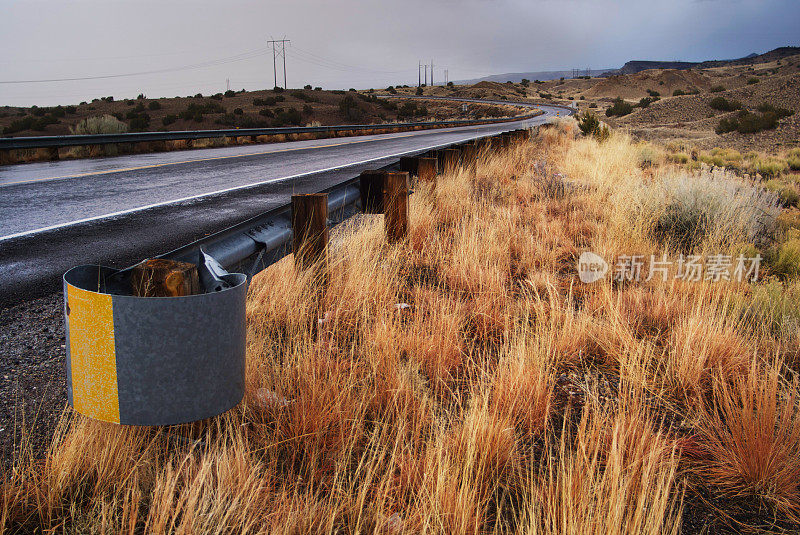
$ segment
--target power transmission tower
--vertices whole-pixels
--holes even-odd
[[[277,77],[276,58],[280,55],[283,59],[284,89],[287,85],[286,78],[286,60],[285,45],[291,41],[287,39],[283,39],[279,40],[269,40],[268,43],[272,46],[273,52],[274,85],[277,88]],[[277,44],[280,44],[280,50],[278,50]]]

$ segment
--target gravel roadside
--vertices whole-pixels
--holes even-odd
[[[4,470],[9,469],[19,446],[22,428],[27,429],[26,436],[35,456],[42,457],[51,441],[54,429],[66,404],[65,359],[65,337],[62,294],[57,293],[0,309],[0,445]]]

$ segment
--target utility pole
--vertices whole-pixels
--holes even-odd
[[[285,48],[286,44],[291,41],[287,39],[282,39],[280,40],[269,40],[267,44],[271,44],[273,51],[273,60],[274,80],[274,84],[277,88],[277,73],[276,60],[277,56],[282,56],[283,60],[284,88],[286,88],[287,83],[286,78],[286,59]],[[280,51],[277,50],[277,44],[280,44]]]

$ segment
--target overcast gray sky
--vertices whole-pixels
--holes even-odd
[[[795,0],[672,0],[657,2],[638,0],[394,0],[279,1],[231,0],[0,0],[0,82],[91,77],[160,71],[156,73],[89,80],[13,83],[0,83],[0,105],[66,104],[101,96],[134,97],[141,92],[151,97],[223,92],[228,78],[232,89],[259,89],[273,86],[272,54],[265,42],[271,37],[292,39],[287,48],[288,85],[294,88],[309,84],[332,88],[365,88],[417,82],[417,61],[434,62],[436,78],[442,80],[442,68],[448,68],[451,81],[507,72],[616,67],[631,59],[696,60],[733,58],[799,42],[800,3]]]

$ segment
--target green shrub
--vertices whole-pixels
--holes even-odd
[[[578,115],[578,126],[581,132],[586,136],[594,134],[600,127],[600,122],[595,115],[587,110]]]
[[[709,91],[711,93],[715,93],[727,91],[725,87],[721,85],[717,85],[710,88]]]
[[[798,201],[800,201],[800,195],[795,187],[780,180],[774,179],[769,179],[764,186],[765,188],[778,194],[782,205],[786,207],[798,206]]]
[[[635,107],[646,108],[653,102],[660,100],[659,97],[645,97],[641,99],[640,99],[639,103]]]
[[[313,115],[314,111],[314,108],[308,104],[304,104],[302,111],[304,115]]]
[[[140,113],[135,117],[131,119],[129,123],[131,131],[144,131],[149,128],[150,120],[150,116],[146,113]]]
[[[686,164],[689,160],[689,156],[684,153],[676,153],[668,156],[668,159],[674,163],[681,164]]]
[[[758,158],[751,159],[748,165],[749,172],[757,173],[765,177],[775,177],[786,171],[788,167],[787,161],[772,157],[756,157]]]
[[[234,97],[236,93],[232,90],[226,90],[223,95],[225,96],[223,97]]]
[[[256,106],[272,106],[277,103],[277,99],[273,97],[269,97],[265,98],[254,98],[252,103]]]
[[[259,115],[266,117],[272,118],[274,117],[274,113],[268,108],[264,108],[258,111]]]
[[[660,93],[659,92],[654,90],[648,89],[647,92],[649,96],[654,97],[660,97]]]
[[[47,111],[45,108],[41,108],[35,105],[33,107],[32,105],[30,112],[33,116],[40,117],[44,116],[45,115]]]
[[[304,89],[307,90],[312,90],[312,86],[309,84],[308,84],[304,86]]]
[[[424,95],[423,94],[423,89],[422,87],[418,87],[415,94],[418,96]]]
[[[290,96],[306,102],[319,102],[318,98],[312,95],[307,94],[302,91],[295,90],[290,93]]]
[[[224,113],[225,111],[223,106],[215,102],[207,102],[209,103],[201,104],[193,103],[189,104],[185,110],[181,111],[178,115],[181,119],[188,120],[193,120],[197,122],[202,122],[204,114]]]
[[[75,126],[70,128],[71,133],[80,135],[97,134],[109,134],[124,133],[128,131],[129,127],[125,123],[110,115],[104,115],[102,116],[95,116],[86,118],[76,124]]]
[[[606,116],[624,116],[631,113],[633,110],[633,106],[619,97],[617,97],[613,102],[613,104],[610,108],[606,109]]]
[[[392,86],[388,86],[390,87],[387,87],[386,91],[390,93],[391,94],[397,94],[397,93],[396,89]]]
[[[789,167],[793,170],[800,170],[800,147],[792,149],[787,156],[787,163]]]
[[[141,93],[137,96],[137,100],[142,100],[146,98],[144,94],[142,93]],[[202,98],[202,95],[198,95],[201,96]]]
[[[162,106],[161,105],[158,101],[151,101],[148,105],[148,109],[152,111],[160,110]]]
[[[795,277],[800,273],[800,231],[793,229],[787,232],[787,239],[783,242],[779,244],[767,254],[766,260],[770,264],[773,273],[784,278]]]
[[[291,107],[286,110],[276,114],[274,122],[275,126],[284,126],[288,125],[299,126],[302,122],[302,117],[300,112],[294,107]]]
[[[687,94],[685,91],[678,89],[677,89],[673,91],[673,97],[682,96],[686,95]]]
[[[793,110],[777,107],[769,103],[765,102],[758,106],[758,111],[765,114],[770,113],[775,114],[777,117],[779,119],[791,116],[795,113]]]
[[[233,112],[236,115],[243,115],[244,113],[242,108],[238,108],[238,107],[234,109]]]
[[[748,85],[752,85],[756,84],[760,82],[760,79],[755,77],[752,77],[748,79],[747,82]]]
[[[177,121],[177,116],[175,115],[169,114],[162,118],[162,122],[163,126],[167,126]]]
[[[221,93],[217,93],[215,94],[210,96],[209,98],[216,100],[222,100],[223,98],[223,94]]]
[[[738,101],[734,100],[730,100],[730,101],[723,97],[715,97],[709,101],[709,106],[713,109],[727,112],[734,111],[738,110],[742,108],[742,104]]]
[[[317,87],[314,88],[314,91],[322,91],[322,87],[317,86]]]
[[[598,107],[597,103],[590,103],[588,107],[591,108],[596,108]]]

